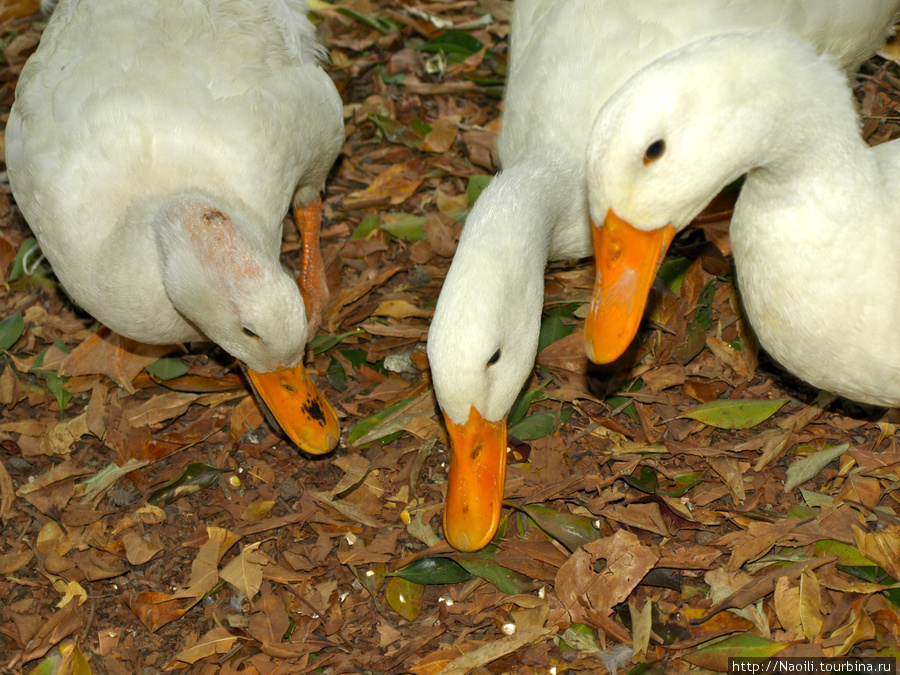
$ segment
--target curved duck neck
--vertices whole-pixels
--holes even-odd
[[[490,256],[494,251],[501,265],[543,267],[549,259],[583,256],[587,251],[571,253],[561,249],[567,249],[565,241],[561,242],[560,232],[573,220],[583,221],[585,244],[589,235],[583,170],[578,170],[547,157],[548,153],[532,152],[530,156],[522,159],[497,174],[482,194],[469,216],[460,241],[460,251],[476,247]]]

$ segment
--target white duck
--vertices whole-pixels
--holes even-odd
[[[134,340],[160,344],[210,339],[247,364],[254,385],[288,435],[304,450],[320,454],[335,446],[340,435],[334,409],[317,391],[301,365],[309,325],[299,288],[279,263],[283,218],[291,204],[305,244],[301,282],[315,317],[326,291],[319,247],[320,190],[343,141],[342,103],[331,80],[318,64],[323,51],[316,41],[305,0],[62,0],[54,11],[38,49],[23,68],[6,132],[8,170],[15,198],[64,288],[79,305],[112,329]]]
[[[511,62],[499,152],[503,169],[483,193],[470,214],[436,308],[429,335],[428,352],[436,393],[451,435],[452,456],[444,522],[446,539],[459,550],[476,550],[489,542],[499,523],[506,461],[505,417],[534,366],[543,298],[543,272],[548,259],[563,259],[590,255],[591,241],[585,182],[585,149],[592,124],[603,103],[631,74],[660,55],[699,37],[744,27],[782,26],[834,55],[851,70],[882,44],[900,2],[896,0],[702,0],[516,0],[511,36]]]
[[[857,401],[884,406],[900,406],[900,141],[869,148],[861,139],[855,106],[845,77],[834,64],[791,35],[772,31],[727,34],[698,41],[658,60],[633,77],[602,109],[592,133],[588,154],[588,185],[594,222],[651,232],[680,231],[727,183],[747,173],[730,228],[738,285],[748,318],[766,350],[789,371],[816,386]],[[653,267],[662,254],[657,247],[643,250]]]

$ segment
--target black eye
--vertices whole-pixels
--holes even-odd
[[[646,150],[643,160],[643,164],[647,165],[660,158],[665,153],[665,141],[661,139],[650,144]]]
[[[498,362],[499,359],[501,354],[500,349],[498,349],[490,358],[487,363],[488,368]]]
[[[259,336],[254,332],[248,328],[243,326],[242,330],[245,335],[251,338],[259,340]]]

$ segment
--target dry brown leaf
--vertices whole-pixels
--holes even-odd
[[[68,420],[60,422],[48,428],[41,439],[40,448],[43,454],[50,456],[57,456],[67,454],[75,443],[90,432],[88,424],[87,412]]]
[[[400,319],[412,317],[427,318],[433,314],[433,310],[423,309],[416,306],[405,300],[386,300],[379,304],[372,312],[372,316],[382,316]]]
[[[285,609],[284,602],[272,592],[270,584],[266,583],[261,588],[261,595],[259,599],[253,602],[253,612],[250,617],[248,633],[262,643],[275,644],[281,643],[290,625],[290,619]]]
[[[179,618],[191,607],[193,602],[184,607],[182,602],[165,593],[149,592],[127,598],[129,606],[149,631],[153,632]]]
[[[74,376],[99,374],[106,375],[129,393],[135,393],[132,382],[142,369],[173,351],[173,346],[148,345],[125,338],[107,329],[102,328],[73,350],[59,370],[60,375]]]
[[[230,634],[224,628],[216,627],[205,634],[197,643],[190,647],[179,652],[175,657],[176,660],[192,664],[205,657],[215,655],[228,653],[239,637]]]
[[[198,600],[204,596],[215,586],[219,579],[218,564],[224,554],[222,548],[228,540],[229,536],[227,531],[221,528],[207,527],[208,539],[200,548],[191,566],[191,574],[188,587],[171,596],[172,599],[191,598]]]
[[[53,647],[60,643],[61,641],[81,628],[82,622],[80,614],[77,610],[77,603],[69,603],[64,607],[52,614],[30,641],[23,654],[23,658],[25,662],[42,657]]]
[[[0,521],[5,523],[9,516],[11,508],[15,500],[16,494],[13,482],[6,468],[4,462],[0,461]]]
[[[439,671],[439,675],[464,675],[475,669],[488,664],[527,645],[534,644],[546,640],[556,633],[556,627],[545,628],[539,627],[516,632],[515,634],[498,639],[456,658]]]
[[[423,138],[422,150],[427,152],[442,153],[447,152],[455,141],[458,130],[458,123],[446,118],[441,118],[432,124],[432,130]]]
[[[233,443],[237,443],[246,432],[257,429],[263,424],[263,416],[255,399],[253,396],[245,396],[241,402],[232,408],[229,427],[230,427],[230,436]]]
[[[806,570],[800,575],[799,594],[799,615],[802,628],[802,634],[805,639],[811,641],[817,641],[821,633],[824,622],[819,584],[817,575],[810,570]]]
[[[744,485],[744,471],[749,469],[749,465],[732,458],[720,457],[714,457],[709,459],[709,465],[719,476],[732,494],[735,504],[741,504],[746,498],[746,493]]]
[[[20,394],[19,387],[19,380],[15,375],[11,366],[7,364],[4,369],[2,374],[0,374],[0,405],[8,407],[12,407],[18,402]]]
[[[583,597],[594,610],[602,615],[610,615],[614,606],[624,601],[639,582],[655,564],[659,556],[651,547],[644,545],[634,534],[620,529],[614,535],[596,540],[582,546],[561,567],[556,578],[557,595],[566,608],[575,609],[580,606],[580,601]],[[605,560],[605,566],[601,572],[594,571],[595,562]]]
[[[399,205],[411,197],[422,183],[424,164],[423,160],[414,160],[407,163],[393,166],[379,174],[365,190],[348,195],[345,199],[344,204],[346,208],[362,208],[384,204]]]
[[[780,577],[776,583],[773,597],[776,615],[783,629],[792,640],[802,633],[800,610],[800,588],[791,584],[790,580],[785,577]]]
[[[875,638],[875,627],[871,619],[864,610],[862,600],[853,601],[853,608],[846,623],[832,633],[826,644],[835,645],[825,650],[826,654],[831,657],[845,656],[857,643]]]
[[[645,662],[652,630],[652,603],[648,600],[644,602],[642,609],[638,610],[633,601],[629,601],[628,605],[632,628],[633,654],[633,662]]]
[[[13,553],[9,553],[0,555],[0,574],[4,575],[8,575],[15,572],[25,565],[31,562],[34,557],[34,553],[29,550]]]
[[[167,420],[175,418],[183,414],[198,397],[197,395],[174,392],[170,392],[165,394],[154,396],[148,400],[132,405],[126,406],[122,416],[134,427],[143,426],[151,426]]]
[[[853,526],[853,532],[859,552],[864,556],[876,562],[886,572],[895,579],[900,579],[900,525],[889,525],[878,531],[874,532],[866,532],[857,526]]]
[[[133,565],[142,565],[149,561],[163,550],[160,546],[132,532],[129,532],[122,536],[122,543],[124,547],[127,560]]]
[[[221,578],[237,588],[248,598],[253,598],[259,590],[263,580],[263,567],[267,565],[270,560],[257,551],[261,542],[256,543],[245,546],[238,555],[229,562],[220,572]]]

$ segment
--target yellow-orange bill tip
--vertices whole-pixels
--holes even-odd
[[[445,419],[451,442],[451,455],[448,485],[444,514],[444,533],[448,542],[459,551],[476,551],[487,545],[496,533],[499,524],[505,483],[507,437],[505,416],[497,422],[484,421],[473,405],[468,420],[463,424],[456,424],[445,415]]]
[[[256,392],[285,434],[301,449],[311,454],[324,454],[335,448],[340,436],[340,429],[335,409],[330,403],[315,387],[301,363],[293,368],[261,373],[248,369],[247,374]]]
[[[589,359],[599,364],[612,362],[626,350],[637,332],[648,296],[659,267],[676,232],[675,228],[670,226],[648,231],[639,230],[622,220],[610,209],[601,228],[592,222],[592,230],[597,274],[590,308],[585,327],[585,345]]]

